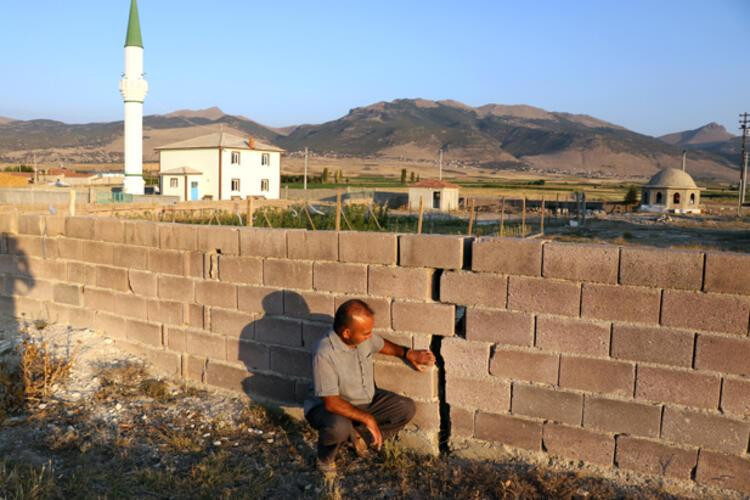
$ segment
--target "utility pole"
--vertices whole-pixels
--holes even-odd
[[[740,129],[742,133],[741,148],[741,174],[739,199],[740,207],[745,203],[746,190],[747,186],[747,163],[748,161],[746,147],[746,139],[749,130],[748,125],[750,121],[750,115],[746,112],[739,115],[740,117],[739,124],[740,122]]]
[[[443,156],[443,149],[441,148],[439,152],[439,180],[442,180],[442,176]]]
[[[304,168],[304,178],[303,182],[304,186],[304,190],[307,190],[308,165],[308,149],[309,148],[305,147]]]

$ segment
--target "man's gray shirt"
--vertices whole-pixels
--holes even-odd
[[[355,347],[346,344],[332,329],[328,334],[320,339],[314,348],[313,357],[313,381],[312,394],[305,400],[304,407],[305,413],[322,402],[321,398],[325,396],[338,396],[353,405],[362,405],[371,403],[375,392],[373,372],[373,358],[384,346],[383,338],[373,333],[370,338]]]

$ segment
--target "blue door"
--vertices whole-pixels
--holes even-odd
[[[199,200],[198,183],[197,181],[192,181],[191,184],[191,200]]]

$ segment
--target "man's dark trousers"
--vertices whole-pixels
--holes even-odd
[[[400,430],[414,417],[416,410],[415,404],[411,399],[377,388],[372,401],[369,405],[356,405],[357,408],[373,415],[384,439],[394,436]],[[345,417],[328,412],[322,403],[308,411],[306,419],[319,432],[318,447],[318,460],[327,463],[334,460],[338,447],[349,439],[353,426],[352,421]],[[369,444],[372,440],[372,436],[364,425],[357,423],[354,427]]]

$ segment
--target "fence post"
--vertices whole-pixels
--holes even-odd
[[[470,204],[469,222],[467,231],[467,235],[472,235],[475,215],[475,201],[472,197]]]
[[[246,212],[247,210],[246,226],[248,227],[252,227],[253,225],[253,198],[250,196],[248,196],[246,201],[247,207]]]
[[[422,233],[423,221],[423,209],[424,211],[423,202],[423,197],[420,196],[419,201],[418,223],[417,230],[417,234],[421,234]]]
[[[545,214],[545,202],[544,198],[542,198],[541,203],[541,215],[540,230],[540,234],[544,235]]]
[[[525,236],[526,232],[526,200],[527,202],[526,196],[524,196],[522,202],[522,235]]]
[[[69,216],[75,216],[76,214],[76,193],[75,189],[71,189],[69,192],[69,201],[68,210]]]
[[[341,227],[341,220],[342,200],[341,189],[337,190],[336,201],[335,229],[336,231],[340,231]]]
[[[499,233],[500,237],[504,237],[504,228],[505,206],[505,199],[503,196],[501,199],[501,209],[500,224]]]

